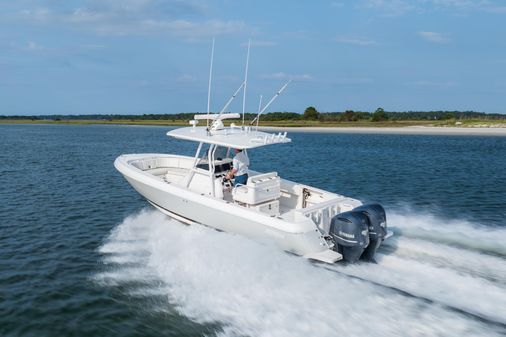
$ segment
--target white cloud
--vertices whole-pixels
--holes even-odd
[[[77,8],[72,11],[69,15],[62,15],[60,18],[64,21],[74,23],[94,23],[108,20],[114,17],[109,13],[98,12],[85,9],[81,8]]]
[[[176,78],[176,80],[177,82],[188,83],[188,82],[192,82],[196,80],[195,77],[189,74],[183,74]]]
[[[122,35],[139,35],[165,33],[190,39],[199,39],[214,36],[235,34],[246,30],[246,24],[241,21],[230,21],[212,20],[201,22],[182,20],[175,20],[171,21],[165,20],[153,20],[149,19],[136,22],[133,27],[122,25],[104,25],[98,31],[103,34]]]
[[[438,10],[450,12],[457,14],[471,13],[473,11],[483,11],[495,13],[506,13],[506,7],[503,3],[492,0],[408,0],[363,0],[359,6],[359,7],[379,11],[381,14],[391,16],[397,16],[414,11],[422,12],[434,10]]]
[[[467,12],[479,10],[488,12],[497,13],[506,13],[506,7],[503,0],[442,0],[417,0],[423,2],[427,2],[431,4],[438,9],[442,9],[451,10],[459,12]]]
[[[201,15],[204,10],[202,6],[194,5],[190,2],[175,0],[166,1],[158,0],[128,0],[124,1],[102,0],[89,0],[83,6],[69,10],[65,10],[57,8],[40,8],[18,12],[12,19],[19,19],[37,24],[64,24],[75,29],[79,29],[102,35],[146,35],[167,34],[182,37],[190,40],[195,39],[207,38],[211,36],[230,35],[240,33],[246,30],[253,30],[248,28],[244,21],[238,20],[230,20],[208,19]]]
[[[506,14],[506,6],[493,6],[488,8],[487,7],[486,11],[491,13],[502,14]]]
[[[14,50],[19,50],[32,53],[39,52],[46,52],[51,51],[50,49],[36,42],[32,41],[29,41],[24,44],[20,45],[13,44],[11,45]]]
[[[23,10],[19,12],[14,15],[14,18],[21,18],[29,21],[38,22],[46,22],[50,20],[53,16],[53,14],[49,9],[45,8],[36,8],[38,9],[30,10]]]
[[[152,0],[123,0],[119,1],[109,0],[101,0],[99,4],[96,0],[95,4],[103,7],[107,7],[112,9],[130,11],[138,11],[142,10],[146,7],[156,2]]]
[[[172,18],[185,16],[198,15],[204,13],[206,10],[206,6],[191,0],[87,0],[83,2],[87,5],[84,7],[92,11],[117,15],[146,16]]]
[[[434,43],[442,44],[450,42],[450,40],[448,37],[441,33],[435,32],[425,31],[421,31],[417,33],[421,38],[427,41]]]
[[[371,46],[379,44],[376,41],[365,38],[349,37],[337,37],[335,40],[336,42],[344,44],[356,45],[357,46]]]
[[[308,74],[289,74],[282,72],[278,72],[276,73],[268,74],[264,74],[260,76],[261,77],[259,78],[273,80],[271,79],[278,80],[285,80],[304,81],[308,81],[313,80],[312,76]]]
[[[438,8],[447,8],[460,10],[475,9],[484,7],[489,5],[489,1],[477,0],[430,0],[429,3]]]

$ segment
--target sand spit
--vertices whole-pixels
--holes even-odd
[[[489,127],[485,128],[463,127],[436,127],[412,126],[410,127],[261,127],[260,129],[267,131],[309,132],[326,133],[345,133],[368,134],[381,134],[432,135],[450,135],[473,136],[506,136],[506,128],[501,128]]]

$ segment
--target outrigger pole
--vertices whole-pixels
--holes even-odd
[[[230,104],[240,91],[245,85],[246,82],[243,82],[235,92],[229,99],[225,105],[220,111],[218,115],[218,116],[213,119],[213,122],[219,119]]]
[[[251,39],[249,39],[248,42],[248,46],[246,63],[245,74],[244,86],[243,99],[242,121],[242,126],[244,126],[245,122],[245,113],[246,99],[247,83],[248,73],[249,63],[250,49],[251,43]]]
[[[215,38],[213,38],[212,43],[211,59],[210,64],[209,80],[208,87],[208,92],[207,111],[207,115],[211,114],[210,113],[210,108],[211,90],[212,76],[213,64],[214,54]],[[207,123],[207,128],[209,128],[209,119],[206,119]]]
[[[260,116],[274,101],[284,90],[288,85],[291,81],[290,79],[288,82],[284,84],[281,88],[271,99],[262,110],[260,110],[256,117],[250,122],[250,125],[252,125],[258,120]]]

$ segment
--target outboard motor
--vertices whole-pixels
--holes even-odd
[[[353,209],[353,212],[359,212],[367,216],[369,221],[369,239],[370,243],[360,258],[367,261],[374,261],[374,256],[381,243],[384,239],[387,233],[387,229],[386,214],[384,209],[381,205],[374,203],[376,204],[368,204],[357,207]]]
[[[344,212],[337,215],[332,218],[329,233],[335,243],[334,249],[343,255],[343,259],[348,262],[357,262],[369,244],[369,218],[362,212],[357,212],[353,210],[353,211]]]

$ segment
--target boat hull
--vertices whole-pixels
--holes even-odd
[[[175,184],[170,184],[129,164],[131,160],[136,159],[135,155],[123,155],[116,159],[115,166],[123,175],[133,188],[159,210],[175,219],[188,224],[202,224],[223,231],[238,234],[266,244],[273,244],[286,251],[331,263],[341,259],[341,255],[331,249],[320,232],[309,218],[301,221],[291,222],[248,209],[228,201],[193,192]]]

